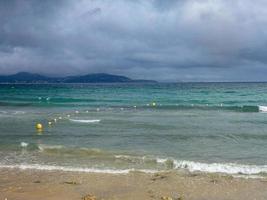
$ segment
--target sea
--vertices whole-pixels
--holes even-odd
[[[125,173],[132,171],[142,171],[148,173],[163,171],[178,171],[209,173],[219,173],[250,177],[261,176],[265,177],[267,173],[267,83],[174,83],[132,84],[123,83],[119,84],[0,84],[0,168],[11,168],[41,170],[54,170],[84,172]],[[37,129],[35,124],[41,124],[42,128]]]

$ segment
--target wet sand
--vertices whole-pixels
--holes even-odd
[[[0,169],[0,199],[15,200],[82,200],[151,200],[215,200],[242,200],[246,199],[253,200],[267,200],[267,179],[256,179],[232,178],[234,177],[215,174],[196,174],[170,172],[153,174],[147,174],[139,172],[132,172],[128,174],[114,174],[92,173],[83,173],[52,171],[26,170],[7,169]]]

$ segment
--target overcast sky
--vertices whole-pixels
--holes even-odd
[[[38,73],[55,76],[72,75],[103,72],[128,76],[132,78],[151,79],[162,81],[267,81],[267,0],[261,0],[254,1],[248,0],[139,0],[25,0],[0,0],[0,74],[9,74],[24,71]]]

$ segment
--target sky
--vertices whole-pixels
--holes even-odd
[[[267,0],[261,0],[254,1],[248,0],[0,0],[0,74],[11,74],[23,71],[52,76],[59,76],[76,75],[92,73],[108,73],[122,75],[139,79],[151,79],[161,81],[267,81]]]

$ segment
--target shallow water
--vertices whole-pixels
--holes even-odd
[[[267,83],[180,83],[178,84],[131,85],[123,84],[114,84],[98,85],[88,84],[6,85],[0,85],[0,163],[2,167],[12,167],[48,169],[63,169],[73,171],[103,170],[113,172],[123,172],[133,169],[149,171],[160,170],[177,170],[186,168],[191,171],[198,171],[251,174],[267,173],[267,114],[264,109],[267,104]],[[34,128],[36,123],[42,123],[44,127],[42,131],[38,131]],[[53,125],[48,125],[49,120]]]

